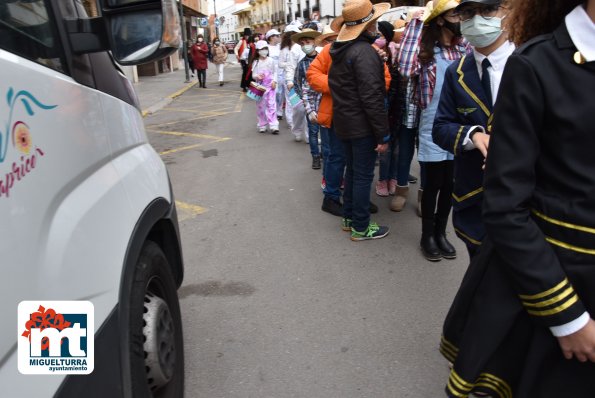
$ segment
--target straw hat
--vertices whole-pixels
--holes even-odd
[[[374,5],[368,0],[347,0],[343,6],[342,15],[344,22],[336,41],[341,42],[353,40],[359,36],[366,28],[370,22],[374,21],[391,8],[391,3],[379,3]]]
[[[403,20],[402,19],[398,19],[394,21],[393,24],[394,31],[400,31],[405,28],[407,23]]]
[[[332,29],[332,25],[326,25],[323,29],[323,30],[322,34],[315,39],[315,44],[318,46],[322,45],[322,44],[327,38],[338,35],[338,31],[336,31]]]
[[[426,24],[435,18],[448,11],[455,8],[459,5],[459,1],[455,0],[436,0],[426,6],[428,9],[429,15],[425,18],[424,23]]]
[[[315,39],[321,35],[321,33],[313,29],[307,28],[303,29],[302,29],[300,33],[298,33],[294,34],[291,38],[294,43],[298,43],[300,39],[305,38]]]

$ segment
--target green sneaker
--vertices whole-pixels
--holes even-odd
[[[374,239],[379,239],[384,237],[388,235],[390,230],[388,226],[380,226],[376,223],[370,222],[369,226],[367,227],[365,231],[360,232],[356,231],[352,226],[351,231],[351,241],[358,241]]]
[[[351,231],[352,221],[351,219],[343,218],[342,217],[341,225],[341,229],[344,231],[349,232]]]

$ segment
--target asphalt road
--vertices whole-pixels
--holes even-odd
[[[448,373],[447,364],[438,351],[442,322],[468,263],[466,251],[449,226],[449,236],[459,252],[459,259],[431,264],[422,258],[418,248],[422,224],[414,211],[415,192],[403,213],[393,213],[388,210],[389,199],[371,195],[382,210],[372,219],[391,226],[391,235],[378,241],[351,242],[348,234],[340,230],[340,219],[321,211],[320,171],[312,170],[308,146],[294,141],[283,120],[280,136],[257,134],[254,102],[243,95],[239,88],[239,66],[226,67],[226,85],[217,86],[214,67],[208,70],[208,89],[192,88],[163,109],[145,119],[150,139],[168,166],[178,204],[185,263],[185,281],[179,292],[183,316],[185,341],[186,397],[225,398],[305,397],[309,398],[404,397],[426,398],[443,396]],[[416,161],[413,173],[418,174]]]

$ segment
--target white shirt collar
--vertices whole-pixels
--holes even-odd
[[[503,71],[505,65],[509,56],[513,53],[516,47],[512,42],[507,41],[499,47],[488,56],[487,57],[489,60],[492,68],[496,71]],[[481,65],[486,56],[480,53],[473,47],[474,55],[479,70],[481,70]]]
[[[595,61],[595,24],[588,15],[583,5],[579,5],[565,17],[565,23],[572,41],[578,50],[583,56],[587,62],[591,62]]]

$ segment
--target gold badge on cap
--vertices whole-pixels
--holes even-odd
[[[577,50],[574,54],[573,59],[575,63],[581,65],[587,62],[586,61],[586,60],[582,54],[578,51]]]

